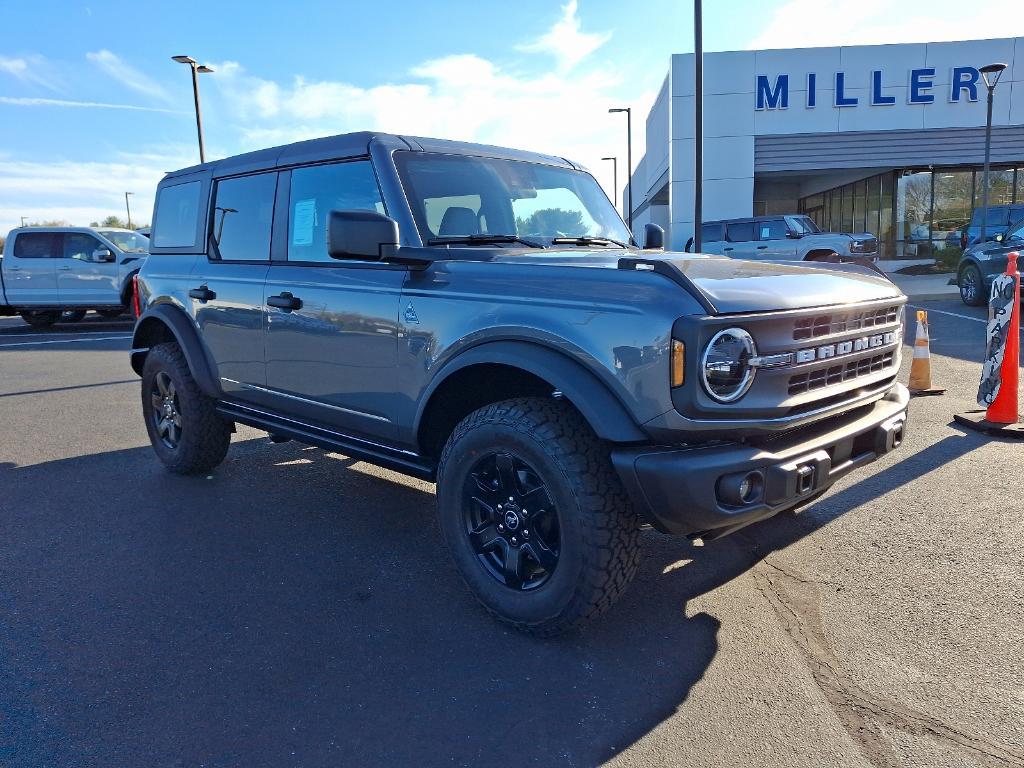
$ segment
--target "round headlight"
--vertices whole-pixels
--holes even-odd
[[[752,384],[755,371],[749,360],[757,355],[754,342],[749,333],[740,328],[730,328],[717,332],[707,346],[703,355],[701,370],[705,388],[712,397],[722,402],[732,402],[743,396]]]

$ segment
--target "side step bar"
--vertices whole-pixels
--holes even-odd
[[[436,468],[414,453],[395,450],[378,444],[325,429],[239,404],[221,401],[217,407],[217,412],[225,419],[269,432],[273,435],[287,437],[303,443],[338,452],[350,457],[431,482],[436,481]]]

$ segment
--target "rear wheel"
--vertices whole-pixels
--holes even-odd
[[[179,346],[175,343],[165,343],[153,347],[147,355],[142,375],[142,403],[148,435],[159,459],[173,472],[180,474],[195,474],[208,471],[222,462],[228,450],[232,425],[216,414],[216,401],[203,393],[195,381]]]
[[[56,310],[27,310],[20,313],[22,319],[32,327],[42,328],[51,326],[58,322],[61,318],[61,312]]]
[[[985,304],[984,285],[982,280],[981,273],[977,266],[973,264],[968,264],[961,269],[958,280],[961,299],[967,306],[980,306]]]
[[[87,313],[87,310],[66,310],[61,313],[60,322],[65,323],[77,323],[84,319]]]
[[[610,463],[607,446],[595,436],[581,416],[568,404],[540,398],[523,398],[492,404],[472,413],[457,426],[444,449],[439,469],[438,499],[441,530],[457,567],[473,594],[495,618],[534,634],[548,636],[562,633],[607,610],[624,591],[639,567],[639,522]]]
[[[97,310],[97,314],[106,319],[114,319],[120,317],[126,309],[122,308],[116,309],[105,309]]]

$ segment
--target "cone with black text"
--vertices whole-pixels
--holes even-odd
[[[930,363],[930,343],[928,329],[927,312],[923,310],[918,310],[916,330],[909,384],[908,388],[912,396],[938,395],[943,393],[947,390],[932,387]]]

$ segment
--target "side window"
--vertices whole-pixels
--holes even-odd
[[[196,237],[199,213],[201,186],[199,180],[186,183],[160,188],[156,205],[156,216],[151,230],[153,247],[191,247],[196,245]]]
[[[221,180],[217,182],[211,224],[212,251],[211,256],[227,261],[236,260],[269,261],[271,236],[277,177],[277,172]]]
[[[727,225],[728,239],[731,242],[745,242],[753,240],[755,236],[754,229],[754,222],[745,222],[731,223]]]
[[[64,242],[63,257],[73,259],[84,261],[91,261],[93,252],[97,249],[102,247],[100,242],[94,237],[85,233],[66,233],[63,238]]]
[[[784,219],[778,220],[773,220],[757,222],[758,239],[763,241],[766,240],[775,240],[787,238],[788,228]]]
[[[328,216],[331,210],[369,210],[384,214],[384,207],[373,169],[369,161],[354,161],[343,163],[299,168],[292,170],[289,209],[288,260],[295,261],[335,262],[326,253],[326,230]]]
[[[14,251],[14,258],[61,258],[60,243],[61,235],[56,233],[34,232],[23,232],[16,235]]]
[[[722,240],[722,236],[723,224],[703,224],[701,230],[701,235],[702,243],[707,243],[718,242]]]

